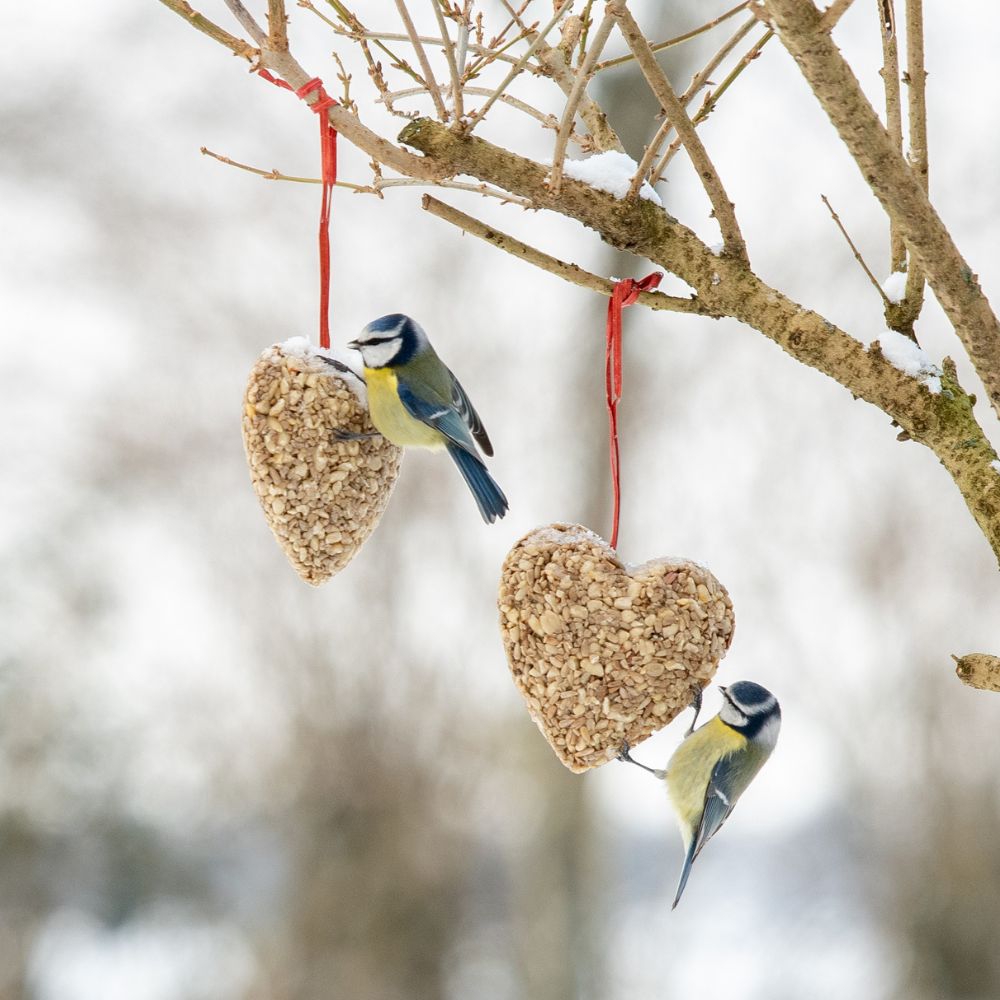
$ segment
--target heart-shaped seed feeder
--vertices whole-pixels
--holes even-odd
[[[334,432],[375,433],[369,418],[363,382],[329,365],[321,357],[337,358],[334,352],[317,350],[304,338],[294,338],[265,350],[250,373],[244,400],[243,437],[253,486],[274,535],[298,574],[309,584],[319,585],[346,566],[378,523],[397,477],[402,450],[380,436],[360,440],[336,441]]]
[[[624,741],[633,746],[660,729],[691,704],[695,692],[708,684],[731,643],[734,625],[732,605],[724,586],[705,568],[683,559],[656,559],[636,567],[625,567],[605,540],[580,525],[556,524],[531,531],[512,548],[503,564],[499,593],[500,624],[510,669],[532,717],[560,760],[571,770],[579,773],[616,757]]]

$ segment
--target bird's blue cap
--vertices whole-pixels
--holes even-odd
[[[405,323],[410,323],[413,321],[403,314],[394,313],[385,315],[374,320],[368,324],[366,329],[372,332],[395,332]]]

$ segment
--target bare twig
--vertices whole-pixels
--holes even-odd
[[[501,102],[523,112],[536,120],[546,128],[557,130],[560,122],[554,115],[548,114],[509,94],[503,94],[497,99]],[[427,93],[424,87],[415,87],[398,91],[394,91],[383,96],[380,101],[387,98],[393,101]],[[463,88],[466,94],[477,96],[491,96],[495,93],[493,89],[475,86],[467,86]],[[577,133],[570,137],[580,145],[584,143],[584,137]]]
[[[864,260],[861,254],[848,233],[840,218],[825,195],[821,194],[821,199],[829,211],[832,219],[848,244],[856,260],[872,284],[876,289],[887,308],[892,304],[888,297],[875,276]]]
[[[488,49],[482,46],[478,46],[480,54],[474,63],[465,71],[465,77],[469,79],[475,79],[486,66],[496,61],[502,61],[511,64],[517,63],[518,59],[508,53],[509,49],[528,37],[530,33],[520,33],[499,47],[492,49]],[[530,72],[537,75],[540,71],[528,64],[525,68]]]
[[[499,200],[504,204],[512,204],[524,208],[535,207],[529,200],[484,183],[449,181],[426,181],[409,178],[384,178],[377,176],[370,185],[362,185],[338,180],[335,185],[358,194],[374,194],[381,197],[383,191],[394,188],[415,187],[432,185],[438,188],[468,192]],[[322,178],[287,175],[275,169],[267,170],[251,166],[210,150],[206,147],[201,147],[200,152],[222,163],[255,175],[267,180],[319,185],[323,183]]]
[[[511,25],[504,29],[506,33],[510,26],[516,26],[524,32],[530,28],[524,20],[524,15],[532,0],[524,0],[518,8],[514,7],[510,0],[501,0],[501,3],[507,11],[511,18]],[[535,27],[538,27],[536,22]]]
[[[521,30],[513,39],[505,40],[508,33],[513,27],[521,27],[517,12],[512,12],[510,18],[501,31],[490,39],[488,44],[485,48],[481,45],[482,27],[482,13],[480,12],[477,19],[479,37],[477,43],[479,47],[478,58],[468,69],[469,78],[473,77],[489,62],[493,61],[503,52],[521,39],[528,37],[529,31]],[[506,61],[516,61],[509,57]]]
[[[832,31],[843,15],[851,6],[854,0],[835,0],[824,12],[820,23],[822,30],[828,32]]]
[[[484,117],[491,107],[503,94],[516,77],[521,73],[534,53],[545,44],[545,36],[551,31],[563,14],[565,4],[558,6],[550,21],[538,32],[526,50],[514,64],[506,76],[483,105],[470,120],[466,128],[466,132],[471,132]]]
[[[612,0],[607,7],[612,17],[617,18],[626,41],[636,57],[642,73],[685,147],[701,183],[711,203],[723,237],[725,252],[739,259],[746,259],[746,247],[731,203],[714,166],[695,128],[635,20],[628,9],[624,0]]]
[[[894,0],[876,0],[878,9],[883,58],[883,65],[880,71],[884,86],[886,115],[886,126],[894,146],[902,152],[903,148],[901,103],[899,69],[898,43],[895,20]],[[890,219],[890,272],[906,270],[906,256],[905,245],[897,228]]]
[[[642,158],[639,162],[627,193],[627,197],[635,197],[640,190],[655,161],[666,138],[673,129],[673,124],[669,117],[664,116],[663,120],[649,143],[646,147]]]
[[[533,31],[527,31],[528,36],[535,35],[536,47],[535,58],[540,72],[554,80],[568,98],[576,81],[576,73],[567,60],[565,52],[558,47],[550,47]],[[608,122],[606,114],[597,102],[584,95],[579,103],[578,114],[585,124],[592,138],[594,148],[604,151],[609,150],[624,151],[624,147],[615,131]],[[507,0],[501,0],[508,11],[515,13]],[[523,25],[519,18],[518,23]]]
[[[756,18],[750,16],[717,51],[698,73],[694,75],[688,87],[680,97],[682,104],[686,107],[700,90],[705,86],[714,72],[718,67],[732,51],[749,33],[757,22]]]
[[[578,44],[577,66],[579,67],[583,62],[586,55],[589,38],[589,31],[593,24],[593,19],[592,10],[595,0],[586,0],[581,16],[581,32]]]
[[[959,337],[985,387],[995,412],[1000,416],[1000,325],[972,269],[962,256],[949,233],[929,201],[920,179],[894,146],[841,52],[819,25],[820,15],[813,5],[796,0],[765,0],[767,11],[776,22],[782,42],[794,59],[882,206],[898,226],[912,254],[922,266],[929,283]]]
[[[922,7],[922,0],[906,0],[907,61],[906,80],[908,87],[908,105],[910,132],[910,161],[924,190],[928,190],[929,173],[926,101],[926,72],[924,66],[924,37]]]
[[[465,0],[459,25],[456,57],[458,73],[460,80],[464,78],[470,31],[470,22],[472,6],[472,0]]]
[[[202,146],[200,150],[201,154],[208,156],[224,164],[253,174],[268,180],[310,184],[322,184],[322,178],[304,177],[284,174],[276,169],[267,170],[242,163],[231,158]],[[335,185],[358,192],[364,190],[363,186],[344,181],[338,180]]]
[[[757,22],[756,17],[750,17],[724,44],[692,79],[688,87],[679,99],[683,107],[687,107],[693,98],[707,82],[714,71],[736,46],[752,29]],[[660,149],[666,138],[673,129],[672,121],[665,116],[661,125],[646,149],[643,158],[640,162],[629,191],[630,196],[638,192],[643,181],[649,173],[653,163],[660,154]]]
[[[927,74],[924,68],[924,37],[922,7],[922,0],[906,0],[907,69],[904,79],[908,86],[908,109],[910,150],[909,161],[925,192],[929,190],[929,165],[925,82]],[[922,308],[924,277],[918,261],[911,260],[908,268],[905,298],[905,305],[915,320]]]
[[[353,114],[357,115],[357,107],[351,96],[350,87],[352,79],[352,75],[348,73],[339,54],[333,52],[332,56],[338,67],[339,72],[337,76],[343,86],[343,95],[340,103],[347,110]]]
[[[721,84],[707,95],[702,105],[692,119],[692,124],[698,126],[711,114],[720,99],[738,77],[760,54],[764,46],[774,35],[774,30],[768,29],[761,37],[746,53],[724,79]],[[670,162],[683,144],[679,136],[671,144],[658,163],[649,178],[651,185],[659,181]]]
[[[372,186],[373,190],[379,192],[388,188],[414,186],[426,186],[430,184],[437,188],[470,192],[499,200],[505,204],[510,204],[525,208],[536,208],[535,204],[530,200],[508,192],[488,184],[456,181],[423,181],[406,178],[378,180]]]
[[[424,79],[438,115],[443,122],[449,117],[431,66],[425,50],[416,31],[408,10],[405,0],[395,0],[397,9],[416,54],[421,67]]]
[[[258,50],[243,40],[229,33],[194,9],[184,0],[160,0],[166,7],[182,17],[196,29],[224,46],[234,54],[252,63],[256,61],[259,55]]]
[[[437,19],[441,36],[441,43],[444,50],[450,73],[452,86],[452,99],[455,121],[460,122],[464,115],[461,75],[458,66],[454,44],[451,40],[443,14],[438,0],[430,0]]]
[[[262,49],[268,45],[268,36],[239,0],[224,0],[227,7],[243,28]]]
[[[744,0],[742,2],[710,21],[696,28],[662,42],[650,45],[652,51],[659,52],[688,40],[708,31],[732,17],[750,5],[750,0]],[[599,73],[607,69],[622,65],[635,59],[634,54],[628,54],[598,63],[594,70],[595,74]]]
[[[577,111],[583,98],[597,59],[606,44],[615,23],[614,16],[606,14],[594,35],[583,62],[577,71],[573,85],[568,97],[557,135],[552,160],[552,169],[550,175],[550,189],[553,195],[557,197],[561,184],[565,154]]]
[[[287,20],[284,0],[268,0],[268,48],[274,51],[288,51]]]
[[[470,192],[497,199],[506,204],[512,204],[527,208],[535,207],[530,201],[487,184],[455,181],[428,181],[409,178],[389,178],[376,177],[370,185],[363,185],[337,180],[336,186],[361,194],[381,194],[385,189],[433,185],[440,188]],[[267,180],[320,185],[324,182],[321,177],[304,177],[285,174],[275,169],[267,170],[242,163],[201,146],[200,152],[222,163],[255,175]]]
[[[368,42],[370,41],[390,58],[392,66],[409,76],[426,90],[426,81],[410,66],[408,62],[384,44],[383,39],[409,42],[409,36],[401,34],[393,34],[369,32],[356,16],[341,4],[339,0],[327,0],[341,19],[344,26],[337,24],[317,9],[310,0],[298,0],[298,5],[310,11],[339,34],[358,43],[367,62],[369,74],[381,95],[389,91],[381,70],[381,66],[372,56]],[[421,42],[441,45],[441,39],[428,39],[421,35]]]
[[[401,33],[375,31],[363,27],[356,29],[339,25],[324,15],[308,0],[298,0],[298,4],[316,15],[340,35],[355,41],[371,41],[377,44],[386,41],[395,41],[410,42],[409,36]],[[491,61],[496,60],[513,64],[518,60],[513,57],[474,43],[467,42],[467,48],[475,53],[492,57]],[[431,36],[419,35],[419,40],[426,46],[442,46],[442,39]],[[395,62],[399,59],[397,55],[383,46],[382,50]],[[509,44],[513,44],[519,39],[515,39]],[[473,66],[468,71],[473,72]]]
[[[465,231],[482,239],[510,254],[526,261],[573,284],[590,289],[609,297],[613,294],[615,282],[587,271],[574,264],[561,261],[448,205],[429,195],[423,195],[422,205],[425,210]],[[666,310],[703,315],[713,315],[696,297],[686,298],[671,296],[657,292],[641,292],[637,301],[653,309]]]

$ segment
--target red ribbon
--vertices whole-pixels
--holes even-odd
[[[608,306],[606,340],[606,399],[609,417],[610,462],[614,502],[611,546],[614,550],[617,546],[620,509],[620,464],[617,419],[617,406],[622,396],[622,309],[636,302],[640,292],[657,288],[663,276],[661,272],[653,272],[641,280],[625,279],[616,282]]]
[[[318,98],[310,105],[312,111],[319,116],[322,164],[322,199],[319,228],[320,288],[320,347],[327,350],[330,346],[329,317],[330,281],[331,271],[329,229],[332,192],[337,179],[337,133],[325,112],[338,103],[327,94],[320,78],[314,78],[298,89],[294,89],[285,81],[275,77],[262,67],[257,73],[264,79],[277,86],[291,91],[301,99],[306,100],[314,92]]]

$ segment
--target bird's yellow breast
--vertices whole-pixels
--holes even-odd
[[[679,821],[685,842],[689,841],[702,813],[708,784],[713,770],[720,758],[743,749],[747,743],[745,737],[722,721],[716,716],[681,743],[668,763],[666,781],[669,795]]]
[[[405,408],[399,398],[397,376],[390,368],[373,369],[365,367],[364,372],[367,388],[370,417],[376,429],[386,438],[395,444],[404,447],[421,447],[435,450],[444,447],[444,439],[442,434],[412,416]]]

